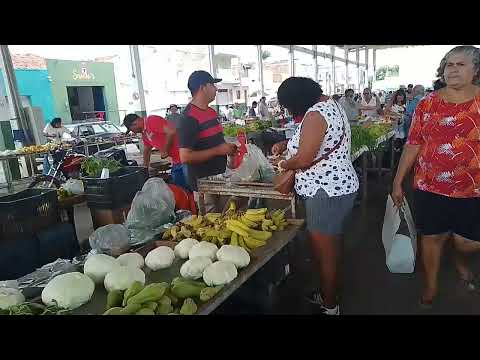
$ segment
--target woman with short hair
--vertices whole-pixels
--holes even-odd
[[[401,206],[404,194],[402,184],[410,169],[415,165],[414,177],[416,220],[421,236],[422,257],[425,273],[425,283],[421,299],[421,306],[430,308],[438,290],[438,274],[442,249],[445,242],[452,236],[456,252],[455,259],[457,270],[463,283],[470,289],[475,289],[474,277],[466,263],[465,254],[480,250],[479,218],[480,207],[480,49],[473,46],[458,46],[449,51],[442,60],[437,72],[438,82],[443,86],[420,101],[415,112],[407,142],[402,154],[394,182],[392,195],[396,205]]]
[[[279,170],[295,170],[295,192],[305,200],[306,216],[306,223],[312,246],[313,254],[319,269],[321,280],[321,290],[315,290],[308,297],[311,302],[320,306],[320,311],[327,315],[339,315],[339,279],[341,251],[341,242],[345,220],[352,210],[359,185],[358,179],[352,164],[350,152],[351,142],[351,134],[349,122],[343,108],[332,99],[322,94],[319,84],[310,78],[292,77],[285,80],[278,89],[278,100],[293,116],[304,115],[293,136],[290,140],[275,144],[272,149],[273,154],[280,154],[288,150],[287,160],[283,160],[278,163]]]

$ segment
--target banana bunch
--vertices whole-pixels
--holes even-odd
[[[284,210],[277,210],[270,214],[267,213],[267,208],[255,209],[249,209],[244,212],[238,212],[236,207],[235,202],[231,201],[225,213],[208,213],[203,216],[193,216],[187,220],[183,220],[170,228],[163,235],[163,240],[168,240],[179,241],[186,238],[194,238],[200,241],[205,241],[213,243],[220,247],[227,244],[242,247],[249,252],[266,244],[272,235],[272,231],[282,231],[287,225]]]

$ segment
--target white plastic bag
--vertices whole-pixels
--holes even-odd
[[[387,199],[386,208],[382,232],[382,241],[385,249],[386,257],[386,264],[390,272],[395,273],[413,273],[415,267],[415,263],[417,244],[417,238],[416,231],[411,212],[406,199],[404,199],[404,203],[401,209],[396,208],[390,194]],[[398,233],[401,222],[401,213],[407,225],[409,236]]]
[[[145,182],[142,188],[142,192],[146,193],[148,197],[149,195],[153,199],[159,199],[164,201],[166,205],[171,211],[175,211],[175,198],[173,193],[163,179],[159,178],[151,178]]]
[[[61,186],[67,191],[71,193],[76,195],[80,195],[84,193],[84,186],[82,181],[77,179],[68,179],[66,183]]]
[[[275,170],[263,153],[260,148],[253,144],[247,144],[247,152],[244,156],[242,161],[239,167],[233,171],[230,180],[236,182],[254,182],[258,181],[263,182],[272,182],[275,174]]]

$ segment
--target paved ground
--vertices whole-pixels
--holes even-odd
[[[414,274],[391,274],[385,264],[385,254],[381,238],[381,234],[387,190],[388,176],[379,181],[372,176],[369,191],[369,198],[364,206],[358,206],[354,209],[351,221],[347,228],[345,239],[345,263],[343,279],[344,291],[341,303],[341,313],[347,315],[396,315],[437,314],[480,314],[480,297],[476,294],[468,294],[459,286],[451,260],[451,250],[447,249],[444,254],[440,278],[440,294],[433,310],[427,312],[419,309],[418,304],[422,283],[422,273],[419,268]],[[272,312],[278,314],[311,314],[312,308],[304,300],[302,295],[312,286],[319,282],[311,260],[309,246],[303,233],[297,238],[296,249],[291,267],[292,273],[277,289],[272,299],[273,303]],[[234,311],[243,303],[239,296],[220,309],[219,313]],[[244,305],[243,313],[264,313],[266,311]],[[474,270],[480,271],[479,261],[480,257],[476,256],[471,259]]]

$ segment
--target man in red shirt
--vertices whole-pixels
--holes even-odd
[[[172,161],[172,167],[171,174],[173,183],[189,190],[186,180],[183,166],[180,159],[177,133],[175,127],[165,119],[160,116],[152,115],[142,118],[135,114],[129,114],[124,118],[123,125],[130,131],[137,133],[142,133],[142,137],[144,145],[144,151],[143,156],[144,162],[144,166],[149,168],[152,149],[155,148],[159,150],[162,158],[171,157]]]

